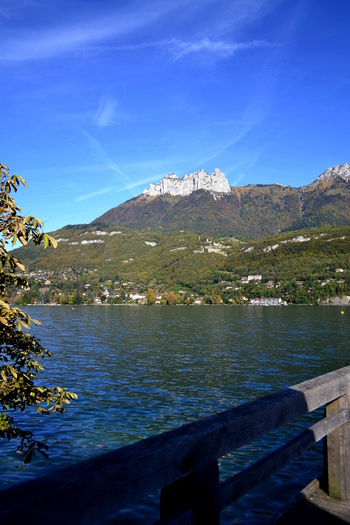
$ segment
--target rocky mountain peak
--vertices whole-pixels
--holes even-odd
[[[176,174],[168,174],[157,184],[150,184],[150,188],[143,191],[143,195],[156,196],[164,194],[179,195],[183,196],[188,195],[197,190],[202,189],[217,193],[229,193],[231,190],[228,181],[223,173],[216,167],[211,176],[203,169],[193,173],[187,174],[182,178],[178,178]]]
[[[346,180],[349,180],[350,176],[350,164],[348,163],[343,163],[345,164],[334,166],[335,167],[330,167],[322,174],[318,177],[317,176],[317,181],[324,180],[324,179],[338,176]]]

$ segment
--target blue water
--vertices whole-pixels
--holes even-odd
[[[36,456],[30,465],[24,465],[21,456],[16,453],[16,444],[0,440],[1,454],[0,486],[4,487],[22,480],[35,477],[63,466],[136,441],[259,397],[349,364],[349,326],[350,308],[343,316],[339,307],[151,307],[43,307],[27,308],[33,318],[41,319],[42,325],[35,331],[45,346],[53,351],[53,358],[44,360],[45,372],[41,374],[41,382],[46,385],[58,384],[76,392],[80,398],[71,405],[65,415],[38,416],[33,410],[18,415],[18,423],[34,431],[37,438],[49,444],[50,460]],[[221,523],[262,523],[293,495],[322,471],[322,457],[320,445],[315,447],[222,513]],[[322,410],[220,459],[220,477],[225,479],[278,445],[322,414]],[[158,495],[153,495],[142,502],[141,506],[129,509],[115,516],[114,523],[127,523],[126,517],[141,516],[144,523],[158,518]]]

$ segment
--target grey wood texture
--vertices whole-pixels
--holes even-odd
[[[288,442],[252,465],[219,485],[219,497],[218,506],[221,511],[230,504],[235,501],[297,457],[329,433],[348,422],[350,414],[348,410],[343,409],[323,419]],[[187,482],[191,475],[178,481],[162,490],[162,493],[167,495],[168,499],[167,503],[175,514],[175,511],[180,513],[175,515],[177,521],[171,521],[171,513],[162,513],[162,495],[161,498],[161,517],[168,518],[167,525],[174,525],[181,522],[183,516],[183,523],[186,523],[185,515],[180,512],[191,506],[189,498],[191,487]],[[295,505],[300,504],[318,488],[319,484],[318,480],[315,480],[299,493],[297,500],[291,504],[293,511]],[[288,509],[283,509],[284,517]],[[278,523],[278,521],[271,521],[271,523]],[[158,525],[163,524],[161,520]],[[168,489],[172,489],[169,494]]]
[[[285,516],[285,519],[278,520],[278,525],[339,525],[350,524],[350,501],[343,501],[328,496],[322,489],[318,488],[312,496],[308,497],[300,507],[293,513],[289,516]]]
[[[330,433],[327,437],[327,455],[326,453],[327,461],[326,467],[328,484],[328,494],[333,497],[344,500],[350,499],[350,424],[347,422]],[[326,410],[326,415],[335,413],[342,409],[349,411],[350,405],[350,394],[348,393],[327,405]]]
[[[154,491],[176,481],[214,461],[219,457],[262,436],[267,433],[347,393],[350,389],[350,366],[349,366],[259,399],[139,442],[78,463],[37,479],[14,486],[0,492],[0,521],[1,525],[32,524],[59,525],[63,523],[86,524],[100,523],[102,518]]]
[[[220,486],[220,509],[224,508],[251,490],[261,482],[302,454],[306,450],[329,433],[343,425],[349,421],[349,411],[344,409],[323,419],[288,442],[241,472],[225,481]]]

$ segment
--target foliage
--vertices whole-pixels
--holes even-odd
[[[231,238],[202,237],[190,232],[163,233],[150,231],[144,232],[109,226],[80,225],[63,228],[54,234],[60,241],[57,250],[37,250],[32,242],[15,252],[34,275],[22,274],[31,281],[30,296],[23,294],[22,304],[35,300],[39,303],[52,302],[55,293],[62,304],[78,292],[87,304],[91,304],[96,296],[109,303],[119,304],[127,302],[126,294],[136,291],[145,295],[147,303],[148,288],[152,291],[148,303],[152,303],[155,295],[162,295],[161,304],[194,303],[193,295],[205,297],[204,303],[245,304],[244,296],[248,299],[261,297],[282,298],[289,303],[317,304],[335,295],[350,295],[350,226],[326,227],[280,233],[278,235],[244,243]],[[262,274],[262,280],[243,283],[241,279],[251,274]],[[224,247],[217,252],[213,252],[219,244]],[[304,242],[294,241],[300,236],[304,237]],[[167,298],[172,292],[181,296]],[[339,267],[345,270],[340,274],[335,271]],[[47,280],[52,281],[49,286],[44,285]],[[16,292],[14,288],[9,290],[15,296]]]
[[[152,292],[151,288],[148,288],[147,297],[147,305],[149,306],[154,305],[157,299],[156,295],[152,293]]]
[[[16,205],[11,193],[16,192],[20,184],[26,185],[24,179],[15,175],[10,176],[7,166],[0,164],[0,312],[0,401],[2,412],[0,412],[0,437],[9,439],[16,438],[20,439],[19,451],[25,454],[25,462],[29,462],[36,451],[47,456],[48,446],[34,439],[34,434],[29,430],[22,429],[16,425],[14,417],[7,412],[18,410],[22,411],[28,406],[37,406],[37,412],[44,414],[55,412],[63,413],[65,409],[64,404],[69,404],[71,399],[77,399],[76,394],[65,391],[60,387],[56,386],[48,388],[36,384],[37,375],[43,368],[39,361],[47,356],[51,356],[51,352],[43,348],[38,339],[27,332],[30,328],[32,323],[36,325],[40,323],[17,307],[10,305],[10,299],[7,293],[9,287],[24,289],[28,288],[28,281],[17,273],[25,270],[24,265],[8,249],[8,243],[13,245],[18,241],[25,246],[31,238],[35,245],[44,244],[45,248],[49,246],[58,246],[54,238],[42,232],[42,223],[39,219],[29,216],[25,217],[21,215],[21,209]]]

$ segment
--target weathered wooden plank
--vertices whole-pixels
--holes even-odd
[[[326,447],[327,445],[327,455],[326,476],[329,496],[343,500],[350,499],[350,425],[348,421],[347,423],[336,429],[327,436]],[[349,413],[350,405],[350,394],[348,393],[327,405],[326,410],[326,414],[332,414],[340,409],[346,409]]]
[[[279,521],[270,523],[274,525],[341,525],[350,524],[350,501],[344,501],[327,496],[319,487],[313,494],[309,496],[295,512],[284,516]]]
[[[219,457],[241,446],[346,393],[350,390],[350,366],[251,402],[128,446],[59,470],[54,473],[0,492],[0,523],[14,525],[24,522],[29,523],[59,525],[63,522],[78,524],[90,523],[119,509],[158,489],[175,481],[215,460]],[[20,493],[21,507],[17,504]],[[51,513],[55,505],[55,515]]]
[[[349,411],[345,409],[331,415],[315,424],[285,444],[231,478],[227,480],[220,485],[220,509],[222,509],[248,492],[261,482],[266,479],[303,453],[318,441],[327,435],[331,431],[339,427],[349,421]]]
[[[300,392],[304,394],[308,413],[320,407],[345,394],[350,391],[350,366],[348,366],[323,375],[290,387],[292,390]]]

